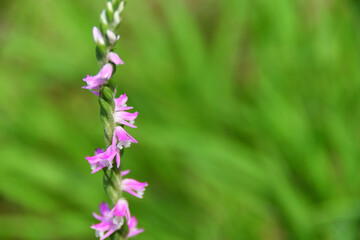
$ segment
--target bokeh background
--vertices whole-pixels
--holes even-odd
[[[283,240],[323,239],[336,240],[360,240],[360,150],[360,65],[359,52],[360,4],[353,0],[128,0],[120,31],[121,39],[115,50],[126,63],[117,70],[115,77],[120,93],[127,92],[131,106],[140,112],[137,122],[138,128],[128,130],[140,142],[126,151],[122,161],[124,167],[132,170],[131,177],[150,183],[143,200],[128,196],[131,209],[147,232],[136,238],[146,240]],[[90,215],[106,197],[102,188],[102,173],[90,175],[90,168],[84,157],[98,147],[105,147],[97,100],[90,92],[81,89],[83,76],[98,72],[91,30],[98,22],[98,15],[104,6],[103,0],[1,0],[0,8],[0,239],[96,239],[89,226],[96,221]]]

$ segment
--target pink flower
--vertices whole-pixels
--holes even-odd
[[[96,235],[101,240],[105,239],[111,235],[111,234],[120,229],[124,222],[124,216],[128,222],[131,221],[130,213],[127,201],[124,199],[120,199],[111,211],[109,207],[106,203],[101,203],[99,207],[101,216],[93,212],[93,216],[101,222],[90,227],[96,231]]]
[[[137,235],[143,232],[144,231],[143,227],[142,229],[137,229],[137,225],[138,223],[137,219],[133,216],[134,217],[131,217],[129,221],[127,223],[129,230],[129,234],[128,232],[127,238],[129,238]]]
[[[92,174],[99,171],[100,170],[105,167],[108,167],[110,170],[112,167],[112,163],[115,157],[116,159],[117,167],[121,166],[120,165],[120,154],[118,149],[116,146],[117,141],[114,133],[112,144],[107,148],[105,152],[98,148],[95,152],[95,155],[90,157],[89,156],[85,157],[86,161],[87,159],[90,165],[91,163]]]
[[[109,52],[111,53],[108,53],[108,57],[110,61],[114,63],[115,65],[119,65],[124,64],[123,60],[121,60],[119,56],[117,56],[119,55],[113,52]]]
[[[101,85],[106,84],[111,77],[113,72],[113,65],[110,63],[108,63],[104,65],[97,75],[93,76],[91,76],[87,75],[87,77],[83,79],[87,84],[87,86],[83,86],[82,88],[92,90],[92,91],[95,95],[99,95],[97,91],[99,91],[101,87]]]
[[[128,126],[134,128],[136,128],[136,126],[132,124],[134,124],[134,120],[137,118],[138,112],[132,113],[126,112],[126,110],[129,110],[133,108],[134,107],[128,107],[126,104],[128,98],[125,93],[119,97],[114,99],[115,103],[115,106],[114,121],[117,123]]]
[[[131,143],[137,143],[137,141],[129,134],[120,126],[117,126],[115,129],[115,131],[114,136],[115,134],[117,138],[119,142],[118,142],[117,146],[119,149],[123,149],[123,147],[127,148],[130,147]]]
[[[139,198],[143,198],[144,190],[145,192],[145,187],[149,185],[145,182],[140,182],[134,179],[123,179],[121,183],[121,188],[122,190],[131,194]]]
[[[113,215],[116,216],[120,216],[124,217],[125,216],[127,221],[129,221],[131,216],[130,215],[130,211],[128,206],[128,202],[123,198],[119,200],[115,206],[112,210]]]

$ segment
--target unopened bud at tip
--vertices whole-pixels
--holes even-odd
[[[112,12],[113,12],[113,6],[111,2],[107,2],[107,9]]]
[[[124,3],[126,2],[122,1],[121,1],[117,10],[120,14],[124,9]]]

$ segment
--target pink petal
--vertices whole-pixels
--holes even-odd
[[[133,190],[129,188],[125,188],[122,190],[140,199],[141,199],[143,198],[144,197]]]
[[[129,110],[133,109],[133,107],[129,107],[125,106],[127,107],[117,107],[116,110],[118,111],[122,111]]]
[[[105,167],[101,165],[98,166],[98,167],[91,172],[91,174],[93,174],[99,171]]]
[[[91,226],[91,228],[102,232],[105,231],[109,230],[113,224],[110,222],[102,222],[98,224],[96,224]]]
[[[104,152],[104,150],[100,148],[98,148],[95,150],[95,154],[99,154]]]
[[[112,75],[113,71],[113,65],[109,63],[108,63],[106,64],[102,67],[102,68],[99,73],[100,77],[103,78],[110,79]]]
[[[123,120],[119,121],[118,122],[118,123],[132,128],[136,128],[138,127],[134,125]]]
[[[135,228],[137,226],[138,222],[135,216],[131,217],[127,224],[128,224],[128,227],[131,228]]]
[[[94,218],[95,218],[100,221],[104,220],[103,219],[103,217],[95,213],[93,213]]]
[[[99,96],[99,92],[97,91],[91,90],[91,91],[94,95]]]
[[[130,212],[127,201],[124,199],[120,199],[112,210],[111,213],[112,214],[115,216],[119,216],[123,217],[125,216],[128,222],[130,218]]]
[[[116,158],[117,168],[121,167],[120,166],[120,153],[118,153],[116,154]]]
[[[133,143],[138,143],[133,137],[124,130],[121,126],[117,126],[115,129],[115,134],[119,142],[127,140]]]
[[[111,51],[108,55],[110,61],[112,62],[116,65],[124,64],[124,63],[116,53],[112,52]]]
[[[123,94],[118,97],[120,98],[116,98],[114,99],[116,106],[121,106],[125,104],[126,104],[126,103],[128,99],[128,96],[127,98],[126,93]]]
[[[129,230],[128,236],[127,237],[129,238],[137,235],[145,231],[144,230],[143,228],[141,229],[135,229]]]
[[[110,210],[109,205],[107,203],[103,202],[99,205],[99,210],[102,215],[106,215]]]
[[[125,171],[121,171],[121,176],[123,176],[127,175],[130,171],[131,170],[123,170]]]
[[[99,239],[101,240],[106,239],[108,237],[117,230],[117,229],[113,227],[114,228],[112,228],[105,234],[104,235],[104,236]]]

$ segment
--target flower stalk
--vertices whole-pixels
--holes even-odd
[[[83,79],[87,85],[82,88],[89,90],[97,96],[100,107],[100,118],[104,128],[104,137],[107,150],[97,149],[94,156],[88,156],[85,158],[90,164],[93,173],[103,170],[104,175],[103,179],[105,191],[111,201],[112,209],[106,203],[101,203],[99,208],[100,215],[93,213],[94,217],[101,222],[91,226],[96,232],[96,236],[102,240],[110,237],[114,240],[124,240],[135,236],[145,230],[137,228],[137,221],[135,217],[131,216],[127,201],[123,195],[123,191],[141,199],[147,183],[138,181],[134,179],[121,179],[130,172],[128,171],[121,171],[122,167],[120,160],[124,152],[124,148],[130,147],[131,143],[138,143],[135,139],[127,133],[124,127],[136,128],[134,122],[139,112],[131,113],[126,111],[133,109],[126,105],[128,98],[125,93],[115,98],[117,85],[112,78],[117,66],[124,63],[113,50],[120,36],[115,33],[121,22],[121,14],[124,9],[124,0],[107,0],[105,9],[100,13],[100,29],[93,27],[93,37],[96,44],[96,56],[101,70],[95,76],[88,76]]]

